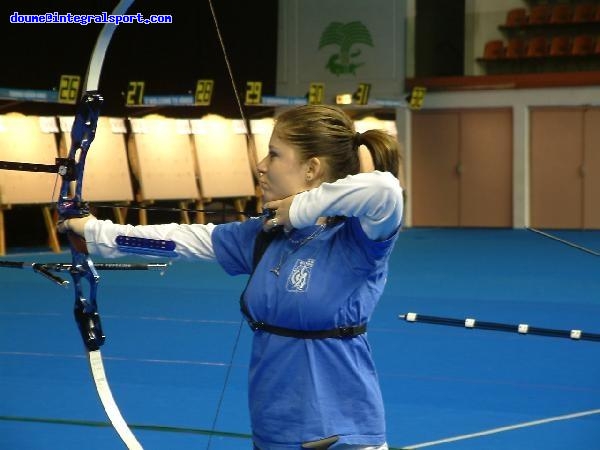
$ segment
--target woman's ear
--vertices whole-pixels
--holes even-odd
[[[317,181],[322,181],[324,178],[324,165],[321,160],[317,157],[313,157],[306,161],[306,168],[305,179],[307,184],[311,184]]]
[[[360,145],[358,149],[358,154],[360,166],[360,172],[362,173],[367,172],[371,172],[375,170],[374,162],[371,153],[368,148],[364,145]]]

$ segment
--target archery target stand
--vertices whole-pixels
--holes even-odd
[[[59,132],[55,117],[26,116],[18,113],[11,113],[0,116],[0,160],[39,164],[53,165],[57,156],[56,134]],[[4,211],[11,209],[13,205],[37,205],[41,206],[43,216],[48,236],[48,244],[52,251],[60,253],[60,247],[57,235],[54,216],[50,205],[54,202],[52,195],[58,174],[5,170],[0,170],[0,254],[4,255],[6,251],[6,242],[4,216]]]
[[[128,139],[128,149],[132,172],[138,183],[139,187],[135,195],[138,202],[143,205],[148,205],[161,200],[177,200],[181,209],[186,209],[190,202],[197,204],[201,202],[201,198],[196,179],[193,148],[190,133],[189,120],[167,118],[156,115],[150,115],[143,118],[129,118],[131,132]],[[139,215],[139,224],[147,224],[147,212],[140,208]],[[190,220],[187,211],[181,211],[181,222],[189,224]]]
[[[233,120],[214,115],[208,115],[203,118],[190,121],[195,154],[195,170],[199,180],[201,196],[204,200],[213,199],[232,199],[236,212],[245,211],[247,200],[256,195],[256,191],[251,168],[250,154],[246,137],[246,128],[242,120]],[[198,213],[198,222],[205,223],[204,213]],[[238,220],[245,220],[244,214],[238,214]]]

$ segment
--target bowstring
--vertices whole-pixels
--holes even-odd
[[[54,183],[51,195],[50,203],[53,204],[55,203],[55,195],[57,195],[56,192],[57,192],[58,182],[60,175],[57,173],[54,179]]]
[[[229,58],[222,35],[215,10],[213,5],[212,0],[208,0],[208,2],[218,39],[222,52],[226,66],[228,75],[232,86],[234,95],[240,116],[245,126],[247,140],[250,151],[248,152],[250,157],[253,175],[258,179],[258,171],[257,167],[258,163],[255,152],[254,153],[255,146],[253,137],[251,133],[250,122],[243,108],[239,91],[236,84]]]
[[[213,6],[212,0],[208,0],[208,2],[218,38],[218,39],[222,52],[225,62],[227,70],[232,86],[237,105],[239,111],[243,121],[246,122],[246,116],[243,109],[240,96],[235,81],[232,68],[229,59],[228,55],[221,32],[219,24],[217,18],[216,13]]]
[[[250,123],[243,109],[239,92],[237,87],[228,55],[221,32],[219,24],[212,0],[208,0],[208,2],[218,39],[224,59],[238,109],[242,120],[245,126],[247,143],[249,147],[249,154],[252,165],[253,173],[257,179],[258,176],[256,156],[253,151],[253,141],[250,130]],[[233,347],[230,356],[222,388],[219,397],[215,414],[210,431],[208,440],[206,450],[210,449],[217,422],[219,417],[228,383],[230,377],[242,330],[244,319],[241,317]]]

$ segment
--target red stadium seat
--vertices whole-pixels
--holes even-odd
[[[595,12],[596,8],[594,4],[590,3],[582,3],[575,5],[573,14],[572,22],[577,23],[581,23],[590,22],[594,21]]]
[[[506,58],[513,59],[518,59],[524,57],[526,52],[526,48],[525,41],[520,38],[512,38],[508,40],[506,51]]]
[[[529,19],[529,24],[534,25],[546,24],[549,20],[551,12],[550,6],[545,4],[539,4],[541,5],[536,5],[532,7],[530,12]]]
[[[526,57],[543,57],[547,55],[548,51],[548,46],[547,41],[545,36],[538,36],[531,38],[528,42],[526,53]]]
[[[527,13],[525,8],[515,8],[508,11],[506,18],[505,26],[510,27],[517,27],[526,24],[528,20]]]
[[[485,43],[483,58],[486,59],[499,59],[505,57],[505,51],[504,44],[502,40],[492,40]]]
[[[549,54],[551,56],[565,56],[570,54],[570,40],[568,36],[556,36],[551,39]]]
[[[578,56],[583,56],[592,54],[594,50],[593,41],[592,37],[589,35],[578,35],[573,40],[573,44],[571,50],[571,55]]]
[[[569,4],[560,3],[553,6],[550,14],[549,23],[558,24],[567,23],[571,21],[572,14],[572,10]]]

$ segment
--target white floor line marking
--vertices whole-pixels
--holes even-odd
[[[509,431],[516,429],[529,427],[557,421],[567,420],[592,415],[600,413],[600,409],[595,409],[586,411],[553,417],[527,422],[496,428],[475,433],[462,435],[439,440],[404,446],[402,448],[410,450],[432,446],[447,443],[483,436]]]
[[[191,365],[214,366],[226,366],[228,363],[220,362],[216,362],[188,360],[166,359],[133,358],[113,356],[104,356],[104,361],[117,361],[134,362],[149,363],[166,364]],[[87,355],[81,354],[63,354],[49,353],[29,352],[7,351],[0,351],[0,356],[30,356],[56,358],[64,358],[83,359],[87,357]]]

